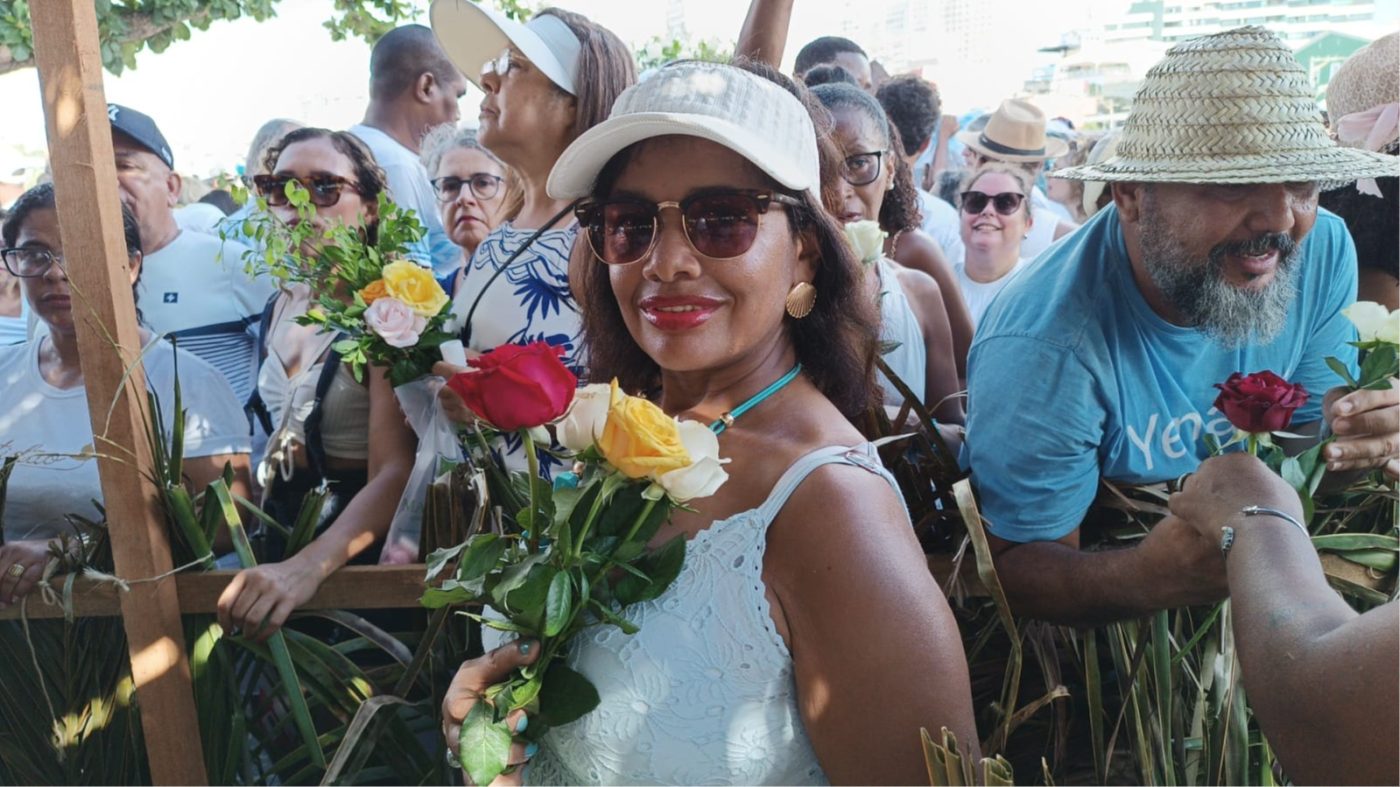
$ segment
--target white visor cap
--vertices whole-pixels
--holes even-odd
[[[512,45],[518,50],[556,85],[572,95],[576,95],[576,81],[581,44],[574,32],[559,17],[540,13],[523,25],[488,7],[468,0],[433,0],[429,10],[430,25],[444,51],[469,80],[479,88],[484,64]]]
[[[693,136],[712,141],[738,153],[783,186],[798,192],[807,192],[820,204],[820,169],[814,125],[804,105],[783,87],[755,74],[730,65],[704,62],[683,62],[665,66],[640,83],[628,88],[617,99],[607,120],[583,133],[562,153],[546,182],[549,196],[555,199],[575,199],[589,195],[601,170],[618,152],[642,140],[671,135]]]

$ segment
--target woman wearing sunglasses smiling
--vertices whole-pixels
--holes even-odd
[[[987,162],[966,175],[960,190],[960,232],[965,248],[965,261],[955,266],[962,292],[975,324],[979,323],[993,299],[1028,261],[1020,256],[1021,243],[1032,227],[1033,218],[1026,195],[1030,192],[1031,178],[1024,168],[997,162]]]
[[[239,573],[218,600],[220,621],[227,629],[235,625],[260,642],[277,630],[297,607],[309,600],[326,577],[348,562],[374,562],[377,558],[376,542],[384,535],[406,484],[416,444],[382,368],[369,367],[361,384],[331,349],[336,336],[295,322],[322,293],[298,283],[285,286],[269,303],[263,317],[261,362],[254,410],[260,406],[269,432],[268,446],[258,468],[265,510],[286,527],[292,527],[306,493],[326,481],[331,494],[312,542],[282,561],[282,540],[270,532],[267,544],[270,562]],[[290,225],[302,221],[284,193],[290,179],[308,190],[315,212],[311,219],[320,230],[339,224],[358,228],[372,239],[377,228],[377,199],[386,187],[385,178],[365,144],[351,134],[307,127],[290,132],[266,152],[268,174],[254,179],[275,218]],[[302,253],[317,254],[314,240]],[[334,295],[348,300],[353,294],[342,291]]]
[[[529,772],[516,771],[502,780],[561,784],[692,783],[730,784],[915,783],[927,778],[917,730],[945,726],[977,748],[966,665],[956,625],[919,549],[894,482],[852,423],[875,399],[876,314],[842,229],[823,208],[819,144],[808,110],[787,78],[714,63],[684,62],[664,67],[620,98],[610,118],[567,149],[548,180],[551,195],[565,199],[587,196],[577,211],[593,257],[579,284],[591,379],[646,393],[669,414],[710,424],[729,463],[727,483],[664,525],[654,544],[682,534],[691,539],[680,575],[661,597],[624,610],[641,629],[629,636],[613,628],[578,640],[568,660],[599,688],[601,705],[577,722],[550,729],[534,748],[519,747],[516,762],[534,754]],[[444,703],[446,734],[454,749],[456,727],[487,686],[538,655],[538,646],[512,643],[461,666]]]
[[[883,360],[940,421],[961,425],[965,416],[960,394],[967,344],[960,343],[961,325],[967,321],[966,338],[970,343],[971,327],[951,272],[932,240],[916,229],[919,224],[918,203],[907,164],[894,151],[897,135],[879,103],[870,95],[848,84],[825,84],[812,89],[812,93],[829,111],[833,122],[832,137],[844,156],[836,191],[836,204],[827,206],[844,223],[875,219],[889,235],[886,255],[867,268],[866,288],[881,310],[881,339],[896,346]],[[898,389],[881,375],[887,403],[896,407],[904,400]],[[947,280],[936,281],[930,270]]]

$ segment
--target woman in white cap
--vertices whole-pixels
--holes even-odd
[[[919,783],[927,776],[917,730],[949,727],[978,758],[965,656],[947,602],[929,573],[894,484],[850,419],[865,411],[872,399],[876,317],[843,231],[822,206],[819,142],[796,87],[775,72],[767,79],[734,66],[689,61],[664,67],[620,98],[611,119],[570,146],[549,178],[550,194],[565,199],[588,196],[578,211],[594,258],[579,282],[591,368],[597,380],[615,376],[624,389],[649,392],[666,412],[716,424],[722,453],[732,460],[726,485],[662,527],[665,539],[685,533],[691,541],[680,575],[664,595],[623,612],[642,626],[630,637],[613,627],[576,640],[568,662],[598,687],[601,705],[575,723],[550,729],[536,745],[519,741],[514,761],[533,759],[502,780],[563,783],[813,784],[826,782]],[[444,702],[445,732],[455,750],[458,724],[486,687],[539,655],[535,642],[523,639],[462,665]],[[756,401],[726,428],[720,416]]]
[[[828,207],[841,222],[877,221],[888,236],[885,253],[867,270],[868,288],[879,304],[881,315],[881,339],[893,347],[883,357],[888,366],[941,421],[961,424],[965,418],[960,394],[965,360],[971,341],[973,323],[960,295],[953,270],[937,249],[937,245],[919,230],[919,205],[909,169],[899,152],[897,133],[877,99],[850,84],[823,84],[812,89],[812,93],[829,111],[834,125],[830,134],[842,157],[835,199]],[[886,377],[879,375],[887,403],[898,406],[904,398]]]

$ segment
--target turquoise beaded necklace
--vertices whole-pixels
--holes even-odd
[[[716,435],[720,434],[732,425],[736,419],[779,391],[794,379],[802,371],[802,366],[799,362],[789,372],[767,387],[732,410],[724,413],[708,426]]]

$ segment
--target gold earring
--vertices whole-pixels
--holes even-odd
[[[785,300],[785,309],[788,315],[796,319],[805,318],[813,310],[817,295],[817,290],[813,285],[807,282],[799,282],[792,287]]]

